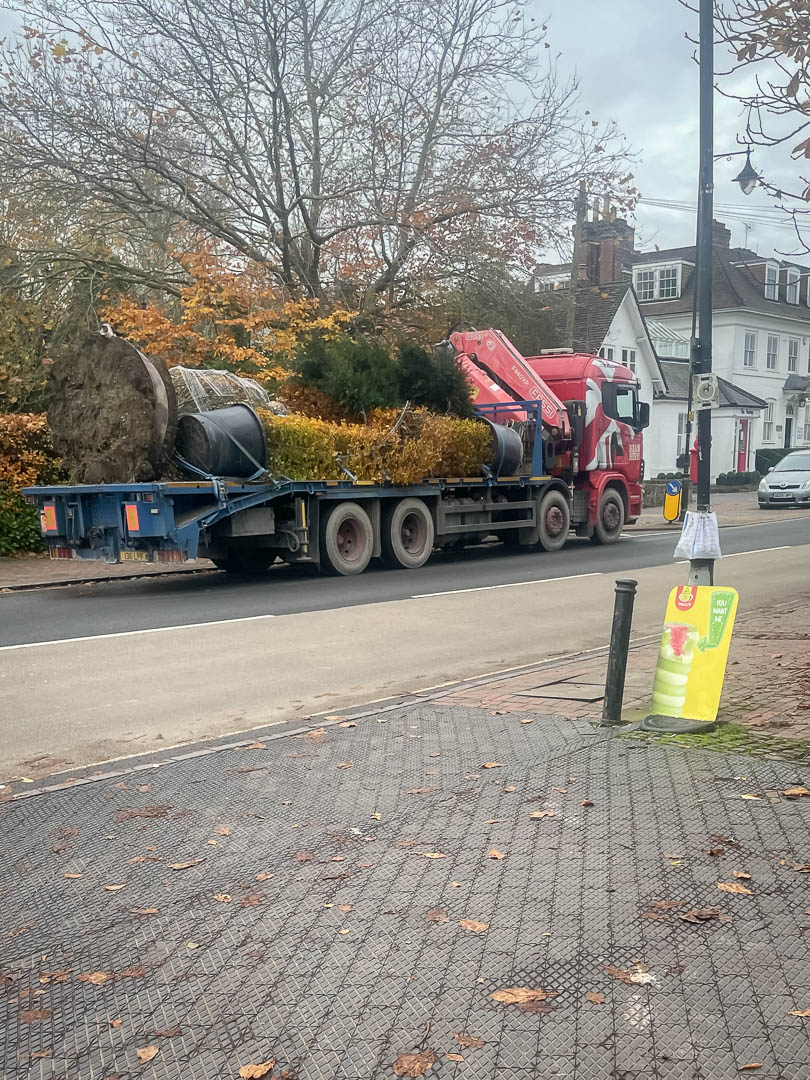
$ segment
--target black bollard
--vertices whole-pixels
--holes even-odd
[[[621,723],[621,715],[634,601],[638,581],[630,579],[618,579],[616,583],[615,598],[602,718],[603,725],[615,726]]]

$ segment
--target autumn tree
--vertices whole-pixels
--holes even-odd
[[[770,148],[786,145],[797,165],[795,182],[784,189],[762,179],[762,186],[781,201],[792,218],[803,250],[810,251],[806,230],[810,213],[810,175],[807,164],[810,159],[810,0],[716,0],[715,22],[720,40],[731,50],[734,60],[722,73],[719,83],[722,92],[740,102],[745,111],[746,121],[742,139],[748,145]]]
[[[79,208],[89,202],[142,230],[156,217],[269,267],[278,284],[295,295],[323,300],[346,288],[346,304],[372,312],[381,299],[392,304],[416,282],[434,281],[459,264],[471,233],[528,265],[535,253],[567,239],[566,225],[577,186],[621,196],[626,154],[616,131],[582,112],[575,83],[562,79],[552,58],[546,28],[531,17],[531,0],[247,0],[237,5],[198,0],[28,0],[19,7],[26,26],[22,41],[7,44],[1,61],[5,90],[0,99],[0,142],[4,175]]]

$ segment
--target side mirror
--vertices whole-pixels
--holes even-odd
[[[767,469],[767,473],[770,473],[774,471],[774,467],[770,467]]]
[[[638,408],[638,418],[637,429],[640,431],[647,428],[650,422],[650,405],[646,402],[640,402]]]

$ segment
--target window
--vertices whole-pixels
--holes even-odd
[[[640,301],[648,301],[654,299],[655,295],[655,272],[651,270],[649,271],[638,271],[636,275],[636,290]]]
[[[633,372],[636,372],[636,349],[622,349],[622,364],[627,367]]]
[[[767,263],[766,268],[765,299],[778,300],[779,276],[779,267],[777,263]]]
[[[745,335],[743,365],[745,367],[751,368],[755,367],[757,347],[757,334],[753,332],[746,332]]]
[[[678,294],[678,273],[677,268],[666,268],[659,271],[659,299],[670,299],[677,298]]]
[[[603,346],[599,351],[600,357],[607,360],[612,362],[614,359],[614,347],[607,347]]]
[[[680,265],[656,267],[647,269],[635,269],[634,274],[634,286],[640,301],[662,300],[677,299],[680,294]]]
[[[800,271],[794,267],[789,267],[787,271],[787,276],[786,299],[788,303],[795,304],[799,304],[800,278]]]
[[[799,349],[800,343],[798,338],[788,338],[788,351],[787,368],[788,372],[798,372],[799,354]]]
[[[763,414],[763,442],[772,442],[774,435],[774,401],[770,401]]]
[[[618,384],[614,382],[605,382],[602,387],[602,403],[605,414],[608,418],[635,425],[639,413],[636,396],[635,388],[626,384]]]
[[[805,406],[805,415],[803,435],[803,442],[810,442],[810,404]]]
[[[678,414],[677,447],[677,457],[680,458],[687,453],[686,439],[687,419],[687,413],[683,412]]]
[[[777,370],[778,366],[778,352],[779,338],[774,335],[768,335],[767,339],[766,362],[766,366],[768,370]]]

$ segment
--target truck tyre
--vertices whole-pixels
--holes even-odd
[[[603,493],[600,499],[597,518],[591,542],[604,545],[615,543],[620,537],[625,521],[625,513],[624,502],[620,494],[616,489],[608,488]]]
[[[218,569],[231,573],[252,574],[260,574],[266,572],[275,560],[277,552],[259,549],[248,549],[242,550],[230,549],[225,557],[214,558],[211,560]]]
[[[424,502],[417,498],[405,498],[385,507],[383,511],[381,543],[381,559],[386,566],[396,569],[409,569],[421,567],[431,555],[434,543],[434,525],[431,513]]]
[[[321,568],[324,572],[334,575],[350,576],[362,573],[368,565],[373,552],[373,530],[368,514],[357,502],[335,503],[327,514],[321,511],[320,530],[320,556]]]
[[[570,508],[568,499],[559,491],[550,491],[545,494],[541,500],[538,510],[538,522],[539,544],[544,551],[558,551],[564,546],[568,538],[570,527]]]

